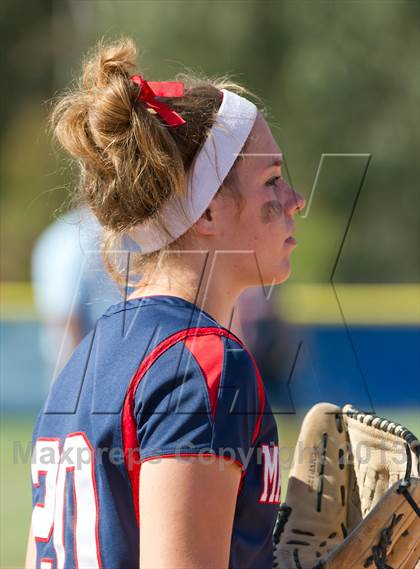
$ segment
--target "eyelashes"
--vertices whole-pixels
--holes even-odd
[[[268,180],[265,185],[268,186],[276,186],[276,184],[277,180],[281,180],[282,178],[282,176],[274,176]]]

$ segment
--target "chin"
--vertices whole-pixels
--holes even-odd
[[[248,287],[257,286],[269,286],[280,284],[287,280],[290,276],[292,271],[289,256],[282,258],[281,263],[274,266],[271,262],[269,266],[260,265],[258,273],[254,271],[246,286]]]
[[[280,284],[286,281],[290,276],[292,271],[291,264],[288,258],[282,262],[280,271],[277,271],[277,273],[274,277],[275,284]]]

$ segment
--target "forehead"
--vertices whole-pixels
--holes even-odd
[[[252,130],[244,147],[241,155],[244,168],[249,168],[263,170],[274,165],[280,165],[282,158],[282,153],[277,143],[274,138],[270,128],[263,116],[259,113]]]

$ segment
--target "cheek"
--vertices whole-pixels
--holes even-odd
[[[282,217],[283,212],[283,208],[278,200],[272,200],[267,202],[263,203],[260,209],[260,219],[261,223],[266,224],[270,224],[277,221],[278,219]]]
[[[286,237],[287,225],[283,207],[279,200],[269,200],[260,205],[259,210],[259,225],[261,234],[266,236],[274,245],[275,243],[280,245]]]
[[[267,240],[274,245],[283,243],[283,237],[285,237],[285,219],[283,207],[279,200],[275,199],[269,200],[260,198],[255,199],[252,204],[249,201],[246,208],[242,213],[241,218],[241,240],[246,247],[253,248],[258,248],[263,247],[267,253]]]

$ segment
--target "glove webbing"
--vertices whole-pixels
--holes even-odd
[[[367,413],[359,410],[349,405],[345,410],[343,414],[348,416],[376,429],[393,434],[404,440],[407,445],[417,458],[417,475],[420,475],[420,442],[414,434],[405,427],[399,423],[382,418],[374,414]],[[407,470],[405,479],[408,479],[411,474],[411,456],[409,452],[407,452]]]

